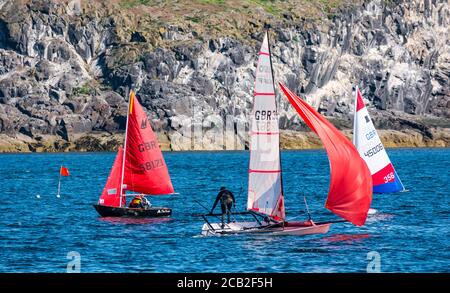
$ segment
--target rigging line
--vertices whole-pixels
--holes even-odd
[[[220,220],[221,222],[221,218],[219,218],[219,216],[214,215],[210,213],[209,212],[210,210],[205,206],[198,201],[196,200],[193,201],[195,202],[208,211],[208,213],[207,215],[211,215]],[[229,223],[224,223],[224,226],[227,226],[230,230],[231,228],[231,226],[230,228]]]
[[[240,198],[244,189],[241,185],[239,193],[239,196]],[[241,214],[237,215],[239,216],[241,221],[244,222],[245,220],[245,219]],[[237,212],[235,204],[234,203],[233,207],[235,211],[236,212]]]

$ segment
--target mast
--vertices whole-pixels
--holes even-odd
[[[60,188],[61,176],[62,164],[60,167],[59,174],[58,187],[57,198],[60,194]]]
[[[352,135],[353,144],[354,144],[356,148],[358,148],[356,144],[357,122],[357,97],[359,88],[356,84],[354,95],[354,112],[353,129],[353,137]]]
[[[130,89],[128,92],[129,99],[127,109],[127,114],[126,125],[124,141],[123,155],[122,166],[121,174],[120,191],[120,198],[119,207],[122,207],[123,187],[124,176],[125,166],[126,156],[127,142],[128,124],[130,108],[131,98],[131,94],[133,91],[133,87],[132,85]]]

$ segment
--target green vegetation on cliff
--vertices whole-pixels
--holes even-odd
[[[154,37],[154,32],[165,33],[168,26],[174,25],[186,31],[193,31],[195,36],[201,40],[219,37],[234,37],[240,40],[247,41],[251,35],[258,32],[266,25],[272,26],[285,25],[307,21],[320,22],[333,16],[341,10],[357,7],[363,1],[335,0],[192,0],[169,0],[165,1],[159,0],[119,0],[108,4],[102,3],[97,5],[108,5],[115,9],[119,7],[124,18],[128,18],[129,24],[126,29],[140,32],[148,42],[155,46],[169,45],[173,43]]]

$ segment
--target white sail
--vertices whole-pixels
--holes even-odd
[[[279,146],[279,136],[278,113],[276,104],[272,70],[267,32],[266,31],[259,56],[256,74],[253,109],[250,121],[251,125],[250,136],[251,141],[250,150],[249,176],[247,210],[253,210],[268,215],[277,220],[284,220],[285,216]]]
[[[354,127],[353,136],[353,142],[360,155],[366,162],[372,175],[373,183],[373,193],[386,193],[402,191],[404,188],[394,168],[380,139],[362,99],[361,93],[356,87],[355,102]]]

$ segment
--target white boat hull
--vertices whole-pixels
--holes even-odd
[[[275,235],[293,235],[298,236],[314,234],[324,234],[328,232],[331,225],[331,223],[307,225],[301,222],[292,222],[285,226],[276,226],[278,227],[270,226],[262,226],[256,222],[234,222],[227,224],[225,224],[224,228],[221,227],[221,223],[205,223],[202,228],[202,236],[212,236],[232,234],[251,233],[269,233]]]

